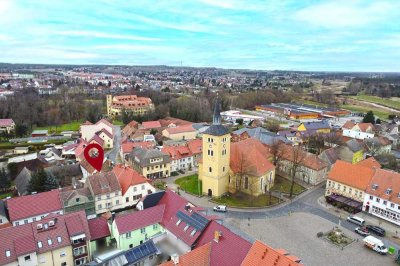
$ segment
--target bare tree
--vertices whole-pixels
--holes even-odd
[[[295,182],[295,178],[298,173],[302,171],[301,167],[304,160],[305,160],[306,154],[302,148],[300,144],[296,146],[292,146],[291,148],[291,152],[290,156],[291,156],[289,163],[289,176],[291,180],[290,195],[290,199],[293,195],[293,191]]]
[[[283,146],[284,144],[279,140],[275,139],[271,145],[269,145],[269,152],[271,153],[272,157],[272,163],[277,167],[282,157],[284,148]]]

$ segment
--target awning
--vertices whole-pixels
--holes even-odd
[[[336,194],[332,194],[328,196],[329,199],[334,201],[339,202],[346,205],[350,207],[362,209],[361,208],[363,204],[363,203],[347,197],[340,195]]]

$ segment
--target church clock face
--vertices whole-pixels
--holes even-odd
[[[209,148],[212,148],[212,144],[211,145],[210,143]]]

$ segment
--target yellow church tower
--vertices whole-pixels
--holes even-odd
[[[219,197],[228,191],[228,185],[230,165],[230,134],[227,128],[221,125],[220,106],[219,98],[217,97],[214,109],[213,120],[213,124],[203,133],[202,140],[202,161],[199,165],[199,179],[202,180],[202,193],[211,197]]]

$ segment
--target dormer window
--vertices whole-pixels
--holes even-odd
[[[179,219],[176,223],[177,227],[181,222],[182,220]]]
[[[41,241],[38,241],[37,244],[38,248],[42,248],[43,246]]]
[[[186,225],[184,229],[184,231],[187,231],[189,227],[189,225]]]
[[[11,251],[10,250],[6,250],[5,255],[7,256],[5,257],[10,257],[11,255]]]
[[[390,189],[387,189],[385,193],[387,194],[385,195],[390,195],[392,191],[392,189],[388,188]]]
[[[61,236],[57,236],[57,240],[59,244],[60,242],[61,244],[62,240]]]
[[[194,236],[194,235],[197,231],[195,228],[191,233],[190,235],[193,236]]]
[[[372,187],[373,190],[375,190],[379,187],[378,186],[377,184],[373,184]]]
[[[52,240],[50,239],[47,240],[49,246],[53,245],[52,244]]]

